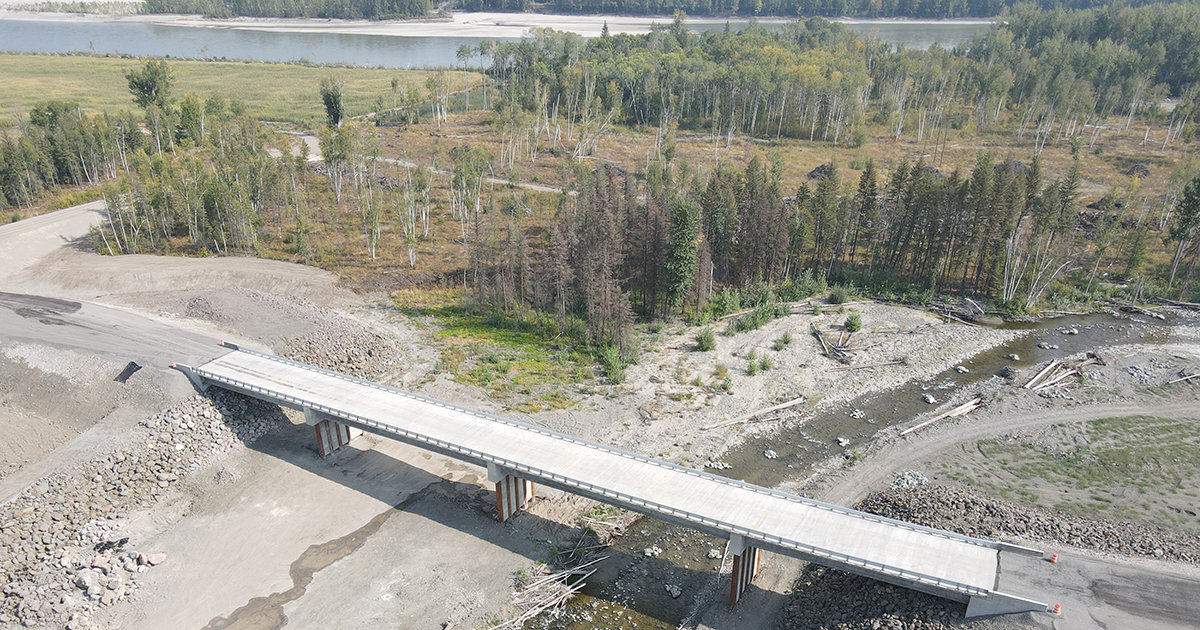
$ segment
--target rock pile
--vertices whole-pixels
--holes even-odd
[[[892,488],[897,488],[902,489],[925,485],[929,483],[926,476],[918,471],[910,470],[897,474],[892,483]]]
[[[378,377],[401,358],[400,349],[392,339],[373,331],[352,317],[331,309],[321,307],[299,298],[264,293],[237,287],[193,298],[185,311],[187,316],[216,322],[233,327],[252,337],[257,336],[273,345],[282,356],[319,367],[367,379]],[[247,312],[255,313],[254,317],[270,319],[278,324],[273,327],[264,327],[244,320]],[[303,334],[285,339],[278,337],[280,329],[298,331]],[[252,309],[242,308],[248,300],[256,306]]]
[[[1109,520],[1096,520],[1027,507],[975,494],[964,489],[933,484],[904,488],[895,488],[871,495],[859,505],[858,509],[888,517],[974,536],[993,538],[1017,535],[1024,540],[1067,545],[1103,552],[1134,556],[1155,557],[1200,564],[1200,536],[1177,533],[1156,526]]]
[[[833,629],[842,630],[941,630],[961,623],[953,623],[965,613],[965,605],[915,591],[816,565],[809,565],[797,581],[785,610],[781,626],[787,630]]]
[[[392,365],[398,363],[401,355],[396,345],[391,339],[340,318],[332,320],[337,325],[323,326],[314,332],[289,340],[283,352],[283,356],[298,361],[359,378],[370,379],[380,376]]]
[[[220,390],[212,390],[211,397],[194,397],[141,423],[145,430],[132,435],[130,447],[43,478],[0,509],[0,611],[0,627],[12,624],[74,628],[90,628],[87,617],[95,608],[123,599],[136,589],[139,573],[166,560],[163,554],[139,552],[122,533],[125,513],[156,501],[189,472],[204,467],[240,443],[251,443],[285,418],[278,407]]]

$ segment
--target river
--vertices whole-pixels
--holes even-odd
[[[1116,312],[1001,325],[1007,329],[1027,329],[1029,333],[963,361],[967,372],[950,369],[928,378],[920,378],[889,390],[864,395],[843,405],[789,412],[791,419],[773,424],[775,428],[749,437],[740,445],[724,453],[720,460],[730,467],[714,473],[768,487],[803,480],[838,456],[851,457],[886,427],[908,423],[934,408],[921,399],[927,392],[946,402],[960,389],[995,377],[1005,366],[1023,369],[1017,383],[1029,381],[1039,363],[1093,350],[1109,355],[1106,349],[1131,345],[1158,345],[1171,341],[1173,322],[1157,322]],[[568,607],[569,630],[586,630],[599,626],[624,630],[673,630],[692,611],[694,594],[715,584],[712,575],[720,561],[704,559],[707,549],[721,549],[725,541],[645,516],[635,522],[604,552],[612,557],[589,582],[578,599]],[[667,582],[683,586],[690,597],[676,599],[661,586]],[[643,558],[644,550],[657,545],[663,552],[652,559]],[[632,586],[637,597],[628,597],[619,585]],[[722,595],[712,591],[701,596],[714,599]],[[774,451],[771,460],[763,454]]]
[[[457,65],[456,51],[463,44],[477,46],[483,40],[515,41],[532,27],[546,26],[594,37],[607,22],[612,32],[647,32],[652,24],[667,22],[669,18],[472,13],[455,15],[451,20],[426,22],[364,22],[321,20],[206,20],[184,16],[134,16],[109,18],[58,14],[0,13],[0,50],[10,52],[58,53],[83,52],[120,55],[283,62],[342,63],[363,66],[410,68]],[[936,42],[950,46],[990,27],[986,21],[925,21],[853,20],[845,22],[850,29],[874,33],[899,46],[924,49]],[[727,21],[733,30],[747,26],[747,20],[695,19],[688,22],[693,31],[723,29]],[[784,20],[767,18],[759,23],[770,30],[779,29]]]

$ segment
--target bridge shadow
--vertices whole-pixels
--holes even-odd
[[[385,444],[393,440],[382,436],[364,435],[324,460],[318,456],[313,426],[284,421],[281,416],[273,429],[246,447],[394,507],[397,511],[418,516],[447,529],[473,537],[535,561],[555,566],[556,552],[572,548],[589,532],[581,526],[565,524],[538,515],[536,501],[548,501],[561,492],[539,486],[533,511],[521,511],[507,523],[497,522],[495,495],[481,467],[477,475],[459,470],[454,481],[409,462],[416,456],[435,462],[442,456],[409,446],[368,448],[371,439]],[[706,559],[707,549],[723,550],[726,541],[644,516],[599,554],[609,557],[591,568],[597,569],[578,599],[568,607],[568,619],[578,617],[572,624],[561,619],[563,627],[626,627],[630,620],[640,626],[675,627],[697,607],[727,606],[729,582],[727,576],[717,584],[714,570],[721,560]],[[512,580],[512,575],[497,570],[494,580]],[[661,548],[661,555],[646,556],[644,549]],[[748,592],[746,596],[760,602],[761,593]],[[386,451],[403,451],[402,459]]]

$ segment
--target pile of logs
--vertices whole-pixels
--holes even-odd
[[[1104,361],[1097,354],[1089,353],[1084,361],[1072,366],[1063,361],[1057,360],[1053,361],[1025,384],[1024,388],[1037,392],[1066,385],[1065,380],[1070,376],[1079,374],[1083,368],[1092,365],[1104,365]]]
[[[1200,377],[1200,371],[1194,374],[1188,375],[1182,371],[1180,373],[1180,377],[1170,381],[1166,384],[1174,384],[1180,382],[1185,382]]]
[[[820,344],[825,355],[842,363],[849,365],[852,361],[849,346],[852,334],[844,329],[840,331],[836,342],[829,342],[821,331],[814,325],[810,325],[812,334],[816,337]]]
[[[1161,320],[1167,319],[1163,314],[1157,312],[1137,305],[1131,302],[1120,301],[1116,300],[1108,300],[1108,303],[1121,310],[1127,312],[1131,312],[1155,318]]]
[[[586,585],[585,580],[597,571],[589,568],[610,556],[605,555],[588,561],[571,568],[549,573],[544,565],[536,565],[541,572],[523,580],[518,591],[513,594],[513,603],[523,611],[519,615],[495,627],[504,629],[517,630],[523,627],[526,622],[534,618],[546,610],[565,604]]]

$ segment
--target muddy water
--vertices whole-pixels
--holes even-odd
[[[979,354],[962,364],[970,372],[960,373],[954,369],[883,392],[866,395],[843,405],[803,411],[799,417],[764,435],[750,438],[721,458],[732,467],[718,474],[768,487],[810,476],[815,466],[838,454],[851,453],[865,444],[879,429],[908,422],[935,406],[924,402],[921,395],[929,393],[940,401],[949,400],[957,389],[991,378],[1008,365],[1023,371],[1017,379],[1033,377],[1030,367],[1046,361],[1092,350],[1109,359],[1107,348],[1130,343],[1164,344],[1170,336],[1170,323],[1137,316],[1100,314],[1004,325],[1000,328],[1030,331],[1011,342]],[[583,596],[568,606],[569,623],[543,621],[538,627],[675,629],[691,611],[699,594],[708,601],[720,601],[724,594],[713,590],[712,575],[721,560],[708,560],[704,551],[710,547],[723,551],[725,541],[694,533],[646,516],[629,526],[627,537],[615,539],[613,548],[623,560],[611,562],[592,578]],[[644,549],[656,545],[664,552],[653,559],[644,559]],[[683,592],[677,600],[664,587],[668,583],[680,586]],[[774,450],[778,459],[766,459],[764,451]],[[851,410],[862,411],[862,418],[851,417]],[[1039,343],[1059,348],[1039,348]]]

